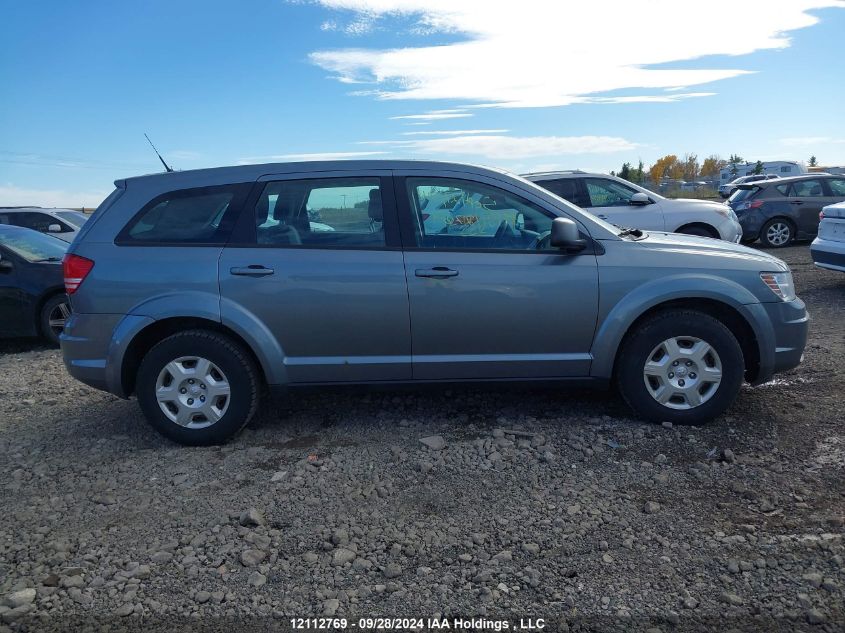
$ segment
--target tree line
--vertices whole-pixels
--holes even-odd
[[[727,167],[731,168],[730,173],[734,176],[738,176],[738,165],[745,163],[745,159],[737,154],[733,154],[726,160],[717,155],[711,155],[705,158],[700,163],[697,154],[686,154],[680,158],[673,153],[660,158],[646,170],[641,160],[635,169],[629,161],[624,163],[619,171],[612,174],[634,183],[642,183],[647,179],[655,183],[659,183],[665,179],[689,181],[696,181],[700,179],[718,180],[721,170]],[[752,173],[757,174],[763,173],[763,161],[757,160]],[[811,156],[808,164],[812,167],[818,164],[816,156]]]

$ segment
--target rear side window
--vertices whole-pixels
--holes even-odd
[[[540,181],[536,183],[547,190],[569,202],[578,206],[587,206],[581,195],[577,180],[573,178],[565,178],[567,179],[547,180]]]
[[[387,245],[385,229],[385,202],[389,203],[391,196],[384,196],[380,177],[349,177],[316,179],[272,181],[266,184],[255,206],[256,237],[258,244],[282,247],[305,246],[331,248],[381,248]]]
[[[845,196],[845,179],[829,179],[828,183],[831,190],[831,194],[834,196]]]
[[[118,237],[117,243],[132,244],[225,244],[230,235],[240,206],[244,185],[227,185],[174,191],[160,196],[151,201],[131,220]]]
[[[821,181],[817,180],[805,180],[792,183],[790,193],[789,195],[799,197],[822,197],[824,194]]]

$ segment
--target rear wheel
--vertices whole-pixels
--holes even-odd
[[[641,324],[627,336],[619,354],[616,380],[623,399],[642,417],[658,422],[668,421],[677,424],[697,424],[711,420],[723,412],[737,396],[743,379],[744,361],[740,345],[729,329],[721,322],[706,314],[690,310],[673,310],[660,313]]]
[[[49,298],[44,304],[41,310],[40,319],[40,331],[44,339],[48,341],[51,345],[59,346],[59,336],[63,331],[65,323],[71,312],[67,296],[62,293]]]
[[[788,246],[794,238],[795,232],[793,224],[788,220],[781,218],[775,218],[770,220],[762,227],[760,239],[767,246],[774,248],[779,248]]]
[[[136,380],[136,392],[141,408],[150,424],[168,438],[185,445],[205,445],[222,443],[240,431],[251,419],[258,405],[259,378],[255,363],[243,347],[226,336],[207,330],[191,330],[172,335],[156,345],[143,357]]]

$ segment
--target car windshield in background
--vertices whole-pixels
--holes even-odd
[[[86,214],[75,211],[58,211],[54,213],[64,220],[72,224],[78,228],[82,226],[87,221],[88,217]]]
[[[728,198],[728,203],[737,203],[750,198],[754,196],[762,188],[757,186],[752,186],[750,187],[744,187],[736,189],[732,195]]]
[[[21,257],[31,262],[48,261],[61,261],[69,244],[56,238],[33,231],[17,229],[0,228],[0,243],[7,248]]]

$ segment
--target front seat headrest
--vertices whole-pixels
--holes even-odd
[[[372,220],[383,221],[383,212],[381,192],[380,189],[370,189],[369,194],[368,215]]]

